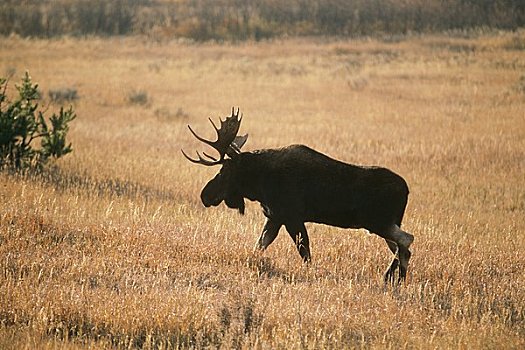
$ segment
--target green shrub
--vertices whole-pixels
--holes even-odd
[[[71,152],[71,144],[66,142],[66,138],[70,123],[76,116],[71,106],[68,110],[61,107],[58,114],[54,113],[47,119],[39,108],[38,102],[41,96],[37,84],[33,84],[27,71],[20,85],[15,85],[18,95],[11,102],[6,95],[8,80],[0,77],[0,169],[11,168],[21,169],[31,167],[41,168],[51,159],[59,158]],[[36,139],[40,139],[40,146],[35,148]]]

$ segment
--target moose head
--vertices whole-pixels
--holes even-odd
[[[181,149],[184,156],[191,162],[208,166],[222,165],[221,169],[217,175],[205,185],[201,193],[201,200],[205,207],[218,206],[223,200],[231,209],[238,209],[241,214],[244,214],[245,206],[243,196],[235,189],[238,182],[236,169],[238,166],[234,159],[241,153],[241,148],[247,142],[248,135],[237,136],[242,118],[242,113],[239,117],[239,108],[232,108],[231,115],[224,120],[220,119],[220,128],[217,127],[210,117],[209,120],[217,134],[217,141],[211,141],[201,137],[188,125],[190,132],[200,141],[211,147],[218,152],[219,157],[217,158],[203,152],[204,157],[197,151],[197,159],[191,158]]]

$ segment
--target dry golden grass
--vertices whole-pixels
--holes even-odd
[[[29,70],[44,92],[63,87],[77,88],[80,98],[74,105],[78,114],[71,131],[74,152],[57,164],[57,168],[38,177],[0,174],[0,349],[158,348],[394,348],[523,348],[525,341],[525,54],[510,44],[524,39],[522,32],[475,38],[419,37],[391,44],[372,40],[352,41],[292,40],[234,45],[172,43],[154,44],[139,39],[35,40],[0,38],[0,72]],[[386,165],[406,178],[412,190],[403,226],[416,236],[407,284],[397,288],[385,287],[380,277],[391,258],[384,241],[363,231],[342,230],[320,225],[309,225],[314,262],[304,267],[288,235],[283,232],[263,255],[253,255],[252,248],[264,222],[257,204],[249,204],[244,218],[223,206],[206,210],[199,202],[200,189],[217,170],[192,165],[181,156],[179,149],[201,149],[185,128],[188,122],[208,137],[213,133],[205,117],[225,116],[233,104],[245,113],[242,130],[251,133],[246,149],[269,148],[301,142],[349,163]],[[146,105],[130,104],[128,96],[138,90],[148,94]]]

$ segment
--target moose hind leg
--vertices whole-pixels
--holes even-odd
[[[391,268],[399,266],[399,275],[398,282],[406,279],[408,264],[411,255],[409,248],[414,239],[413,235],[400,229],[398,225],[394,224],[387,229],[376,231],[378,235],[384,238],[387,242],[390,249],[394,252],[393,247],[394,249],[393,243],[397,248],[397,263],[395,257],[385,275],[385,281],[392,280],[393,282],[395,269]]]
[[[394,255],[393,259],[390,265],[386,271],[384,275],[384,282],[386,283],[391,282],[389,283],[394,283],[395,273],[398,268],[399,264],[399,262],[398,247],[396,243],[385,239],[386,242],[389,248]]]
[[[309,262],[311,259],[309,244],[309,239],[305,225],[301,222],[302,223],[297,223],[285,224],[287,230],[290,236],[294,242],[296,246],[298,251],[304,262]]]
[[[403,281],[406,279],[407,271],[408,267],[408,263],[410,259],[411,255],[411,253],[408,249],[404,247],[400,247],[399,252],[400,267],[399,268],[399,277],[398,282]]]
[[[264,250],[275,240],[282,225],[271,220],[272,219],[267,219],[263,231],[256,244],[255,250]]]
[[[400,229],[399,225],[393,225],[390,230],[389,234],[394,240],[397,244],[398,248],[399,266],[399,282],[405,280],[408,268],[408,264],[411,256],[411,252],[409,250],[410,245],[413,243],[414,237],[413,235]]]

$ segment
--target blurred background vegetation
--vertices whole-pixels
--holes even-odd
[[[65,35],[80,36],[147,35],[157,39],[188,38],[199,41],[212,40],[258,40],[275,37],[325,35],[336,36],[389,35],[478,29],[482,28],[514,30],[525,25],[525,1],[521,0],[285,0],[91,0],[5,0],[0,3],[0,34],[50,38]]]

